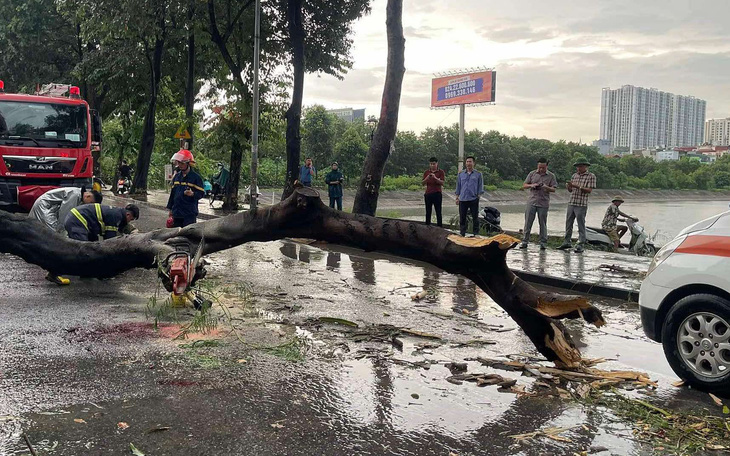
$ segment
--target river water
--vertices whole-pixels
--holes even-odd
[[[636,202],[628,201],[621,205],[621,210],[640,219],[639,224],[643,226],[650,236],[656,236],[656,243],[661,245],[672,239],[685,227],[709,217],[728,210],[729,201],[724,199],[711,201],[664,201]],[[502,213],[502,229],[518,231],[524,224],[524,204],[494,204]],[[565,214],[567,205],[559,203],[551,205],[548,218],[548,229],[550,234],[559,235],[565,231]],[[590,202],[586,221],[588,226],[600,227],[606,209],[610,203],[602,203]],[[424,217],[425,210],[423,206],[416,208],[403,210],[404,218],[416,220]],[[444,222],[446,223],[454,216],[458,214],[457,207],[452,203],[444,200]],[[532,232],[536,234],[539,228],[536,220]],[[574,235],[577,235],[577,226],[574,230]],[[481,203],[482,208],[489,203]]]

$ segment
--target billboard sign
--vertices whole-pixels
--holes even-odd
[[[472,73],[458,74],[432,79],[432,92],[431,107],[434,108],[469,104],[488,103],[495,102],[496,75],[496,71],[490,70]]]

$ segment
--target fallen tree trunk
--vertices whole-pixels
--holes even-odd
[[[518,240],[503,234],[492,238],[464,238],[437,227],[342,212],[325,207],[315,189],[299,187],[290,197],[276,205],[195,224],[183,228],[161,229],[148,233],[128,236],[98,243],[84,243],[53,234],[36,221],[0,211],[0,252],[11,253],[52,272],[91,277],[109,277],[135,267],[155,268],[159,261],[172,251],[171,244],[185,241],[195,247],[204,239],[204,255],[254,241],[271,241],[289,237],[308,238],[361,248],[367,251],[381,251],[430,263],[452,273],[464,275],[473,281],[512,317],[543,355],[562,366],[573,367],[580,363],[580,354],[559,319],[583,319],[599,327],[604,323],[601,312],[583,298],[541,293],[514,275],[507,266],[505,259],[507,250],[515,246]]]

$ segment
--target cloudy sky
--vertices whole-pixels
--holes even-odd
[[[406,74],[404,79],[399,129],[420,132],[425,128],[458,123],[458,110],[430,110],[430,83],[433,73],[458,68],[482,66],[495,67],[497,71],[497,105],[467,108],[466,129],[496,130],[509,134],[551,139],[590,142],[598,137],[601,89],[629,84],[697,97],[707,100],[707,118],[730,117],[730,2],[726,0],[531,0],[404,0],[404,29],[406,37]],[[378,115],[383,85],[387,51],[385,31],[385,0],[373,0],[372,13],[354,25],[354,67],[342,81],[326,76],[308,75],[305,86],[305,105],[319,103],[331,108],[347,107],[366,108],[366,115]]]

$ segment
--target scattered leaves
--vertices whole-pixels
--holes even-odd
[[[117,424],[117,428],[120,430],[125,430],[129,428],[130,427],[128,423],[124,422],[118,422]]]
[[[76,418],[75,420],[74,418],[74,422],[81,424],[86,424],[86,421],[85,420],[80,418]]]
[[[717,405],[721,407],[723,406],[723,403],[721,399],[715,395],[711,393],[708,393],[710,397],[715,403]]]
[[[130,443],[129,445],[130,447],[130,451],[133,456],[145,456],[145,453],[144,453],[137,448],[133,443]]]

